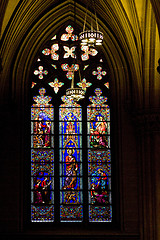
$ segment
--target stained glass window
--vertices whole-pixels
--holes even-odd
[[[88,136],[88,180],[89,202],[89,222],[107,222],[111,221],[112,212],[111,181],[111,174],[110,139],[110,107],[106,104],[107,100],[107,97],[101,96],[102,92],[100,88],[96,88],[95,91],[96,96],[91,96],[90,98],[91,104],[87,106]]]
[[[54,80],[54,82],[47,83],[52,87],[53,87],[55,93],[58,93],[60,87],[61,87],[65,84],[61,82],[60,83],[56,77]]]
[[[41,62],[34,61],[34,67],[32,71],[31,90],[33,92],[32,96],[31,113],[31,221],[34,222],[74,223],[72,222],[93,223],[112,222],[112,200],[111,177],[111,155],[110,128],[109,85],[110,87],[109,73],[105,59],[101,60],[103,56],[101,49],[85,46],[79,46],[78,34],[70,24],[55,35],[50,36],[49,40],[39,51],[36,57]],[[73,79],[76,87],[85,91],[85,98],[78,101],[66,96],[66,90],[72,86],[73,88]]]
[[[61,67],[63,71],[67,71],[66,77],[71,80],[73,78],[74,74],[74,72],[79,70],[79,65],[77,64],[72,64],[70,68],[69,65],[65,63],[66,64],[62,64]]]
[[[92,74],[97,76],[97,79],[100,80],[101,80],[103,75],[104,76],[107,74],[106,71],[102,71],[102,67],[100,66],[98,66],[97,69],[97,71],[93,71]]]
[[[64,58],[69,58],[71,55],[72,58],[76,58],[75,51],[75,46],[74,46],[70,48],[66,46],[63,46],[64,49],[66,53],[64,54]]]
[[[44,96],[45,92],[46,92],[44,88],[39,89],[39,96],[32,97],[36,103],[32,105],[31,112],[31,191],[32,189],[31,196],[31,204],[32,202],[31,211],[31,218],[32,222],[36,221],[37,222],[54,222],[54,150],[53,127],[54,123],[53,112],[53,106],[49,102],[51,101],[51,97],[47,96]]]
[[[43,79],[43,75],[47,75],[48,73],[48,71],[46,70],[43,71],[43,66],[39,66],[37,71],[36,69],[34,72],[35,75],[38,75],[39,79]]]
[[[82,121],[82,113],[81,106],[73,101],[67,98],[68,97],[63,97],[64,104],[60,104],[59,119],[59,131],[60,161],[59,160],[60,166],[60,221],[71,221],[69,222],[78,221],[83,221],[83,209],[82,205],[83,201],[83,196],[82,189],[83,191],[82,180]]]

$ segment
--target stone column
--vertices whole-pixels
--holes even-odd
[[[158,61],[159,67],[158,65],[157,70],[159,73],[160,75],[160,58]]]
[[[140,212],[141,220],[140,218],[141,232],[141,239],[146,240],[156,240],[160,239],[160,109],[154,111],[154,113],[152,109],[147,111],[142,111],[136,114],[135,122],[137,129],[137,149],[138,153],[137,153],[139,164],[139,180],[140,178],[139,187]]]

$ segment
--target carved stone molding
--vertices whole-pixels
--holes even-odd
[[[159,73],[160,75],[160,58],[158,61],[159,67],[158,65],[157,70]]]
[[[157,111],[150,109],[152,110],[143,111],[135,113],[134,114],[133,118],[135,126],[136,126],[137,130],[138,131],[142,133],[149,133],[156,132],[160,132],[160,109],[157,110]]]
[[[2,60],[0,56],[0,73],[1,73],[3,69],[2,66]]]

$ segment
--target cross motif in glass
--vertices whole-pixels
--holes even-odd
[[[68,64],[62,64],[61,67],[63,71],[68,71],[66,75],[66,76],[70,81],[72,79],[74,75],[74,71],[78,71],[79,67],[79,65],[77,64],[72,64],[70,68]]]
[[[83,61],[85,61],[89,59],[89,55],[94,56],[96,56],[98,52],[96,49],[92,48],[89,49],[89,46],[81,46],[81,50],[85,52],[81,55],[82,62]]]
[[[97,79],[100,80],[101,80],[103,75],[104,76],[108,73],[106,71],[102,71],[102,67],[100,65],[98,68],[97,66],[97,71],[93,71],[92,73],[93,75],[97,75]]]
[[[56,77],[54,80],[54,82],[47,83],[50,85],[50,86],[54,88],[54,92],[57,93],[58,93],[60,87],[64,85],[64,83],[60,82],[59,81]]]
[[[65,30],[66,30],[67,33],[63,34],[62,33],[61,40],[64,41],[68,41],[69,39],[70,37],[72,41],[77,41],[78,40],[78,36],[74,34],[72,34],[74,30],[74,28],[70,25],[68,25]]]
[[[85,78],[83,79],[82,80],[82,81],[76,84],[83,89],[85,92],[86,90],[86,88],[91,86],[93,84],[89,82],[88,81],[87,83]]]
[[[43,50],[42,51],[43,54],[46,55],[50,55],[51,53],[51,59],[56,60],[60,59],[59,58],[59,54],[58,54],[55,52],[59,50],[59,45],[58,44],[54,44],[51,46],[51,50],[47,48]]]
[[[40,75],[38,77],[40,78],[38,79],[43,79],[43,75],[47,75],[48,73],[48,71],[46,70],[43,71],[43,66],[39,66],[38,69],[40,70],[35,70],[34,73],[36,75]]]
[[[75,48],[77,47],[74,46],[70,48],[66,46],[63,46],[63,47],[66,52],[64,55],[64,58],[69,58],[70,55],[72,58],[76,58],[76,56],[74,52],[75,52]]]

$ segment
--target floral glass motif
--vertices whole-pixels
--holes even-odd
[[[74,34],[73,35],[74,28],[70,25],[69,24],[66,28],[66,32],[68,33],[66,33],[61,36],[61,40],[64,41],[68,41],[69,39],[70,37],[72,41],[77,41],[78,40],[78,36]]]
[[[59,50],[59,45],[58,44],[54,44],[51,46],[51,50],[47,48],[43,50],[42,51],[43,54],[46,55],[50,55],[51,53],[51,59],[55,60],[59,60],[59,54],[55,52]]]
[[[44,96],[46,90],[42,87],[39,91],[39,96],[32,97],[35,102],[31,108],[31,222],[54,222],[54,159],[53,136],[53,126],[54,122],[53,113],[53,106],[49,102],[53,99],[49,96]]]
[[[58,93],[60,87],[61,87],[65,84],[61,82],[58,82],[60,81],[56,78],[55,77],[54,82],[47,83],[54,89],[55,94],[56,93]]]
[[[62,64],[61,67],[63,71],[67,71],[66,77],[70,80],[72,80],[72,79],[74,76],[74,71],[78,71],[79,69],[79,65],[77,64],[72,64],[70,68],[68,63],[67,65],[66,63],[64,64]]]
[[[89,55],[94,56],[96,56],[98,52],[96,49],[90,48],[89,50],[89,46],[81,46],[81,50],[85,52],[81,54],[81,57],[82,61],[85,61],[89,59]]]
[[[60,105],[59,112],[59,132],[60,136],[59,140],[60,150],[59,148],[60,162],[59,160],[60,168],[60,222],[82,222],[83,218],[83,208],[82,204],[83,199],[82,186],[82,130],[82,119],[81,106],[65,96],[61,100],[65,103]]]
[[[103,75],[104,76],[108,73],[106,71],[102,71],[102,67],[100,65],[98,68],[97,66],[97,71],[93,71],[92,74],[97,76],[97,79],[100,80],[101,80]]]
[[[89,208],[89,222],[112,222],[112,207],[111,184],[111,163],[110,140],[110,107],[106,104],[107,100],[107,97],[102,96],[102,91],[98,87],[95,91],[95,96],[90,97],[91,104],[87,108],[87,118],[88,124],[87,122],[88,142],[88,181],[89,185],[88,186]]]
[[[87,83],[85,78],[83,79],[82,80],[82,81],[76,84],[83,89],[85,92],[86,90],[86,88],[91,86],[93,84],[89,82],[88,81]]]
[[[63,46],[63,47],[66,52],[67,53],[65,53],[63,58],[69,58],[71,55],[72,58],[76,58],[75,51],[76,47],[74,46],[70,48],[66,46]]]
[[[47,75],[48,73],[48,71],[46,70],[43,71],[43,66],[39,66],[37,71],[36,69],[34,72],[35,75],[38,75],[39,79],[43,79],[43,75]]]

